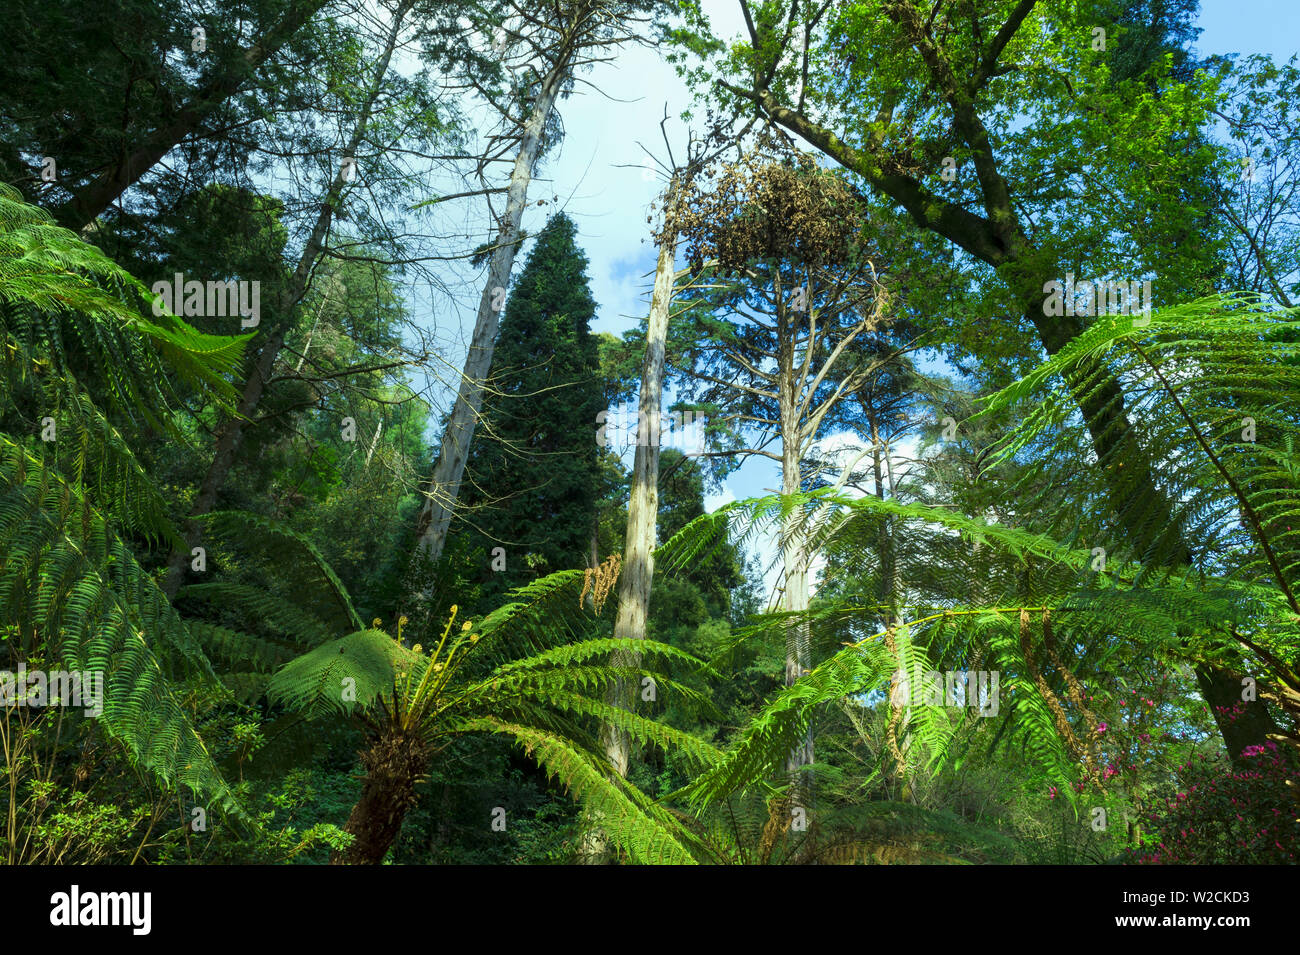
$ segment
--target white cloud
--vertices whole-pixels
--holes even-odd
[[[736,496],[729,486],[724,486],[720,493],[706,493],[704,503],[706,513],[712,513],[720,508],[737,500]]]

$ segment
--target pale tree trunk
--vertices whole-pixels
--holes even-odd
[[[808,515],[801,506],[791,511],[783,522],[781,537],[784,589],[782,606],[785,611],[801,615],[787,621],[784,683],[788,688],[811,670],[809,622],[804,615],[810,604],[808,549]],[[814,797],[812,780],[808,768],[814,761],[814,744],[813,729],[810,722],[801,741],[786,756],[786,774],[789,782],[788,799],[773,804],[772,811],[784,813],[783,825],[792,825],[797,814],[805,814],[811,809]],[[797,495],[802,489],[800,468],[802,447],[800,423],[795,419],[793,429],[788,431],[783,427],[782,446],[782,495]],[[810,831],[809,837],[799,844],[795,858],[801,861],[812,861],[816,854],[815,836]],[[787,421],[787,394],[793,395],[784,375],[780,393],[782,423]]]
[[[657,265],[648,326],[639,397],[638,422],[644,422],[648,434],[641,435],[639,425],[628,511],[625,549],[620,580],[619,603],[614,632],[615,639],[644,640],[653,575],[657,523],[661,412],[666,342],[674,277],[675,237],[661,244]],[[626,736],[606,728],[606,753],[619,775],[626,776],[630,751]],[[634,663],[637,657],[628,657],[627,662]]]
[[[342,282],[332,275],[323,294],[312,324],[295,367],[295,372],[301,372],[313,341],[315,332],[331,295]]]
[[[803,614],[810,606],[809,568],[806,541],[806,515],[802,509],[795,509],[784,519],[781,538],[784,587],[782,609],[790,613]],[[784,680],[786,686],[791,686],[812,668],[808,620],[796,618],[789,621],[786,628],[786,654]],[[800,459],[797,446],[783,439],[782,468],[782,495],[793,495],[801,492]],[[799,776],[814,759],[812,731],[810,726],[801,744],[787,756],[787,772],[793,777]]]
[[[887,545],[888,567],[887,584],[891,613],[896,621],[901,622],[903,618],[901,605],[904,598],[905,583],[902,573],[897,544],[899,523],[897,519],[890,517],[888,524]],[[903,758],[903,788],[901,795],[906,800],[916,802],[914,768],[909,758],[912,741],[912,700],[909,696],[903,712],[902,737],[900,747]],[[892,461],[889,441],[884,441],[883,446],[887,492],[890,499],[896,499],[896,472]]]
[[[520,227],[533,171],[539,153],[544,126],[552,110],[569,67],[570,57],[560,57],[545,77],[523,128],[507,194],[507,202],[490,261],[487,281],[481,295],[474,331],[464,366],[456,401],[442,437],[439,454],[426,490],[426,497],[417,521],[416,563],[436,564],[442,553],[456,504],[492,361],[499,324],[499,315],[521,237]]]
[[[196,519],[214,510],[219,492],[235,462],[247,425],[258,407],[290,328],[292,312],[307,290],[313,270],[324,251],[326,239],[349,174],[340,162],[291,279],[278,296],[275,313],[275,327],[262,346],[252,371],[244,385],[235,416],[225,420],[218,429],[213,459],[203,479],[191,510],[185,532],[186,549],[174,551],[169,560],[163,588],[169,599],[174,598],[182,585],[190,553],[201,537],[201,528]],[[405,18],[413,6],[413,0],[408,0],[394,11],[393,20],[382,54],[375,68],[367,96],[342,156],[353,157],[364,138],[375,107],[381,95],[393,52],[397,45]]]
[[[667,216],[656,267],[638,399],[638,428],[626,530],[625,547],[619,584],[619,602],[614,631],[615,639],[644,640],[653,576],[657,528],[660,428],[666,345],[675,276],[676,233],[671,223],[671,214],[677,195],[678,179],[674,179],[667,190]],[[606,723],[601,731],[605,754],[617,775],[626,778],[631,754],[631,742],[627,734]],[[583,855],[587,862],[603,862],[608,852],[607,841],[599,826],[599,819],[594,819],[584,842]],[[638,687],[618,681],[609,697],[614,704],[630,708],[634,703]],[[641,657],[634,651],[616,653],[611,662],[617,666],[636,666]]]
[[[377,445],[382,431],[383,423],[381,419],[377,424],[376,430],[368,449],[364,463],[364,467],[368,468]]]
[[[794,346],[794,334],[778,278],[776,301],[779,340],[777,361],[779,370],[778,397],[782,452],[782,495],[795,495],[802,491],[801,464],[807,429],[801,414],[800,399],[804,381],[796,381]],[[782,609],[790,613],[803,614],[810,605],[807,541],[808,524],[804,510],[797,507],[783,521],[780,544],[782,550],[784,587]],[[807,618],[795,618],[786,623],[785,686],[790,686],[812,668]],[[786,769],[797,792],[796,802],[807,797],[804,769],[814,761],[813,731],[810,725],[802,741],[787,757]],[[810,328],[814,320],[811,302],[809,308]],[[808,348],[814,347],[810,336]]]

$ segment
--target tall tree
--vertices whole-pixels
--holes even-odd
[[[874,366],[847,359],[884,320],[889,300],[877,283],[872,247],[861,240],[857,199],[842,180],[807,161],[784,163],[753,153],[734,165],[724,165],[717,178],[690,196],[691,214],[683,227],[695,262],[717,256],[715,285],[698,304],[700,325],[683,370],[693,396],[718,409],[738,444],[735,454],[768,457],[781,467],[781,494],[792,498],[811,488],[818,469],[811,462],[813,446],[840,413],[842,400],[864,382]],[[782,609],[793,615],[787,631],[785,684],[790,687],[813,666],[807,622],[800,618],[810,607],[812,554],[807,544],[809,513],[794,505],[783,518],[780,536],[783,570]],[[800,747],[790,754],[787,770],[796,775],[814,760],[811,729]]]
[[[503,550],[483,568],[486,594],[497,595],[538,575],[583,566],[596,513],[598,450],[591,436],[603,399],[596,340],[588,331],[597,309],[586,272],[587,258],[576,242],[576,225],[562,212],[552,217],[540,234],[506,303],[480,418],[467,464],[461,506],[451,528],[481,541],[489,555],[499,546]]]
[[[657,537],[662,405],[671,312],[678,281],[685,276],[676,271],[677,251],[690,188],[704,166],[729,145],[729,138],[716,129],[710,134],[711,150],[691,137],[688,141],[685,159],[678,165],[665,132],[666,116],[660,126],[669,155],[668,182],[662,196],[663,218],[655,238],[658,250],[638,388],[638,428],[630,488],[618,607],[614,635],[619,640],[645,639],[654,572],[654,553]],[[603,728],[606,753],[617,774],[626,776],[632,743],[630,737],[611,723]],[[623,706],[631,705],[630,688],[620,684],[615,686],[614,701]],[[589,859],[602,854],[598,845],[590,846]],[[636,653],[625,653],[625,661],[636,660]]]
[[[79,230],[104,213],[181,145],[200,146],[175,166],[215,158],[230,130],[294,105],[304,64],[317,56],[329,0],[258,1],[233,7],[219,4],[180,4],[170,0],[122,0],[101,4],[23,2],[9,10],[12,43],[0,68],[0,85],[28,90],[32,95],[0,106],[0,177],[21,182],[67,226]],[[23,155],[54,158],[53,177],[29,173]],[[248,158],[237,151],[222,151],[220,162],[242,166]]]
[[[188,553],[200,537],[199,519],[215,508],[224,483],[235,464],[248,425],[256,413],[297,315],[297,306],[307,291],[316,267],[326,252],[335,218],[356,174],[354,163],[359,148],[373,132],[372,124],[385,110],[396,107],[384,99],[392,81],[390,73],[393,57],[406,31],[415,0],[401,0],[390,13],[370,67],[369,76],[337,163],[326,165],[332,171],[323,195],[317,199],[316,215],[294,268],[285,276],[278,276],[271,320],[258,332],[263,334],[244,381],[236,414],[223,420],[216,430],[212,459],[194,500],[186,533],[186,547],[176,549],[170,557],[163,590],[173,598],[183,582]]]
[[[654,0],[579,0],[554,4],[542,17],[512,0],[486,6],[487,15],[473,27],[489,35],[506,28],[508,18],[518,29],[507,29],[503,60],[518,79],[488,98],[500,106],[505,128],[500,139],[516,148],[506,191],[506,204],[489,247],[487,277],[479,299],[474,328],[452,411],[440,439],[439,451],[426,491],[426,502],[418,517],[416,563],[437,564],[445,546],[490,371],[504,293],[523,234],[521,224],[534,169],[543,151],[544,136],[558,98],[573,86],[575,71],[603,58],[605,50],[633,40]],[[515,50],[524,49],[522,61]],[[497,141],[493,153],[502,152]]]
[[[1157,300],[1209,291],[1221,267],[1216,243],[1187,241],[1204,234],[1214,153],[1200,147],[1212,99],[1212,82],[1198,76],[1181,83],[1165,56],[1115,64],[1115,45],[1123,42],[1124,26],[1112,18],[1124,9],[1107,0],[1048,6],[1029,0],[972,5],[963,13],[917,0],[880,0],[844,5],[738,0],[748,37],[724,56],[697,4],[686,7],[694,28],[678,36],[707,59],[695,82],[733,96],[732,105],[800,138],[866,182],[874,193],[996,274],[988,295],[989,311],[1016,316],[1007,328],[1032,327],[1042,349],[1053,356],[1088,326],[1083,317],[1050,315],[1044,305],[1044,283],[1066,275],[1158,277]],[[1192,557],[1171,499],[1151,466],[1118,468],[1144,454],[1130,425],[1126,400],[1117,379],[1087,392],[1083,412],[1107,486],[1115,532],[1141,560],[1154,565],[1187,565]],[[1236,758],[1247,745],[1262,744],[1275,726],[1264,704],[1254,700],[1241,719],[1219,721],[1228,750]],[[1240,677],[1221,665],[1201,665],[1197,677],[1208,704],[1218,713],[1240,701]],[[1160,44],[1171,45],[1178,17],[1154,24]],[[1152,66],[1138,78],[1123,77],[1148,59]],[[1097,203],[1097,191],[1094,182],[1105,182],[1109,202]],[[1155,179],[1148,169],[1154,155],[1166,174]],[[785,49],[797,43],[799,56],[784,57]]]

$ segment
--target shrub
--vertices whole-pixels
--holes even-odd
[[[1300,862],[1300,826],[1296,793],[1300,793],[1300,771],[1290,763],[1274,742],[1244,749],[1245,767],[1234,767],[1221,757],[1204,756],[1181,767],[1178,790],[1159,801],[1146,812],[1144,845],[1131,853],[1130,862],[1151,864],[1293,864]]]

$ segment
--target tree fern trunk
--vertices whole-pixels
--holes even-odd
[[[345,830],[355,838],[347,850],[333,853],[330,864],[381,864],[397,838],[406,814],[417,800],[415,789],[426,773],[428,764],[427,748],[420,736],[384,732],[362,755],[362,763],[366,773],[360,798],[350,813]]]

